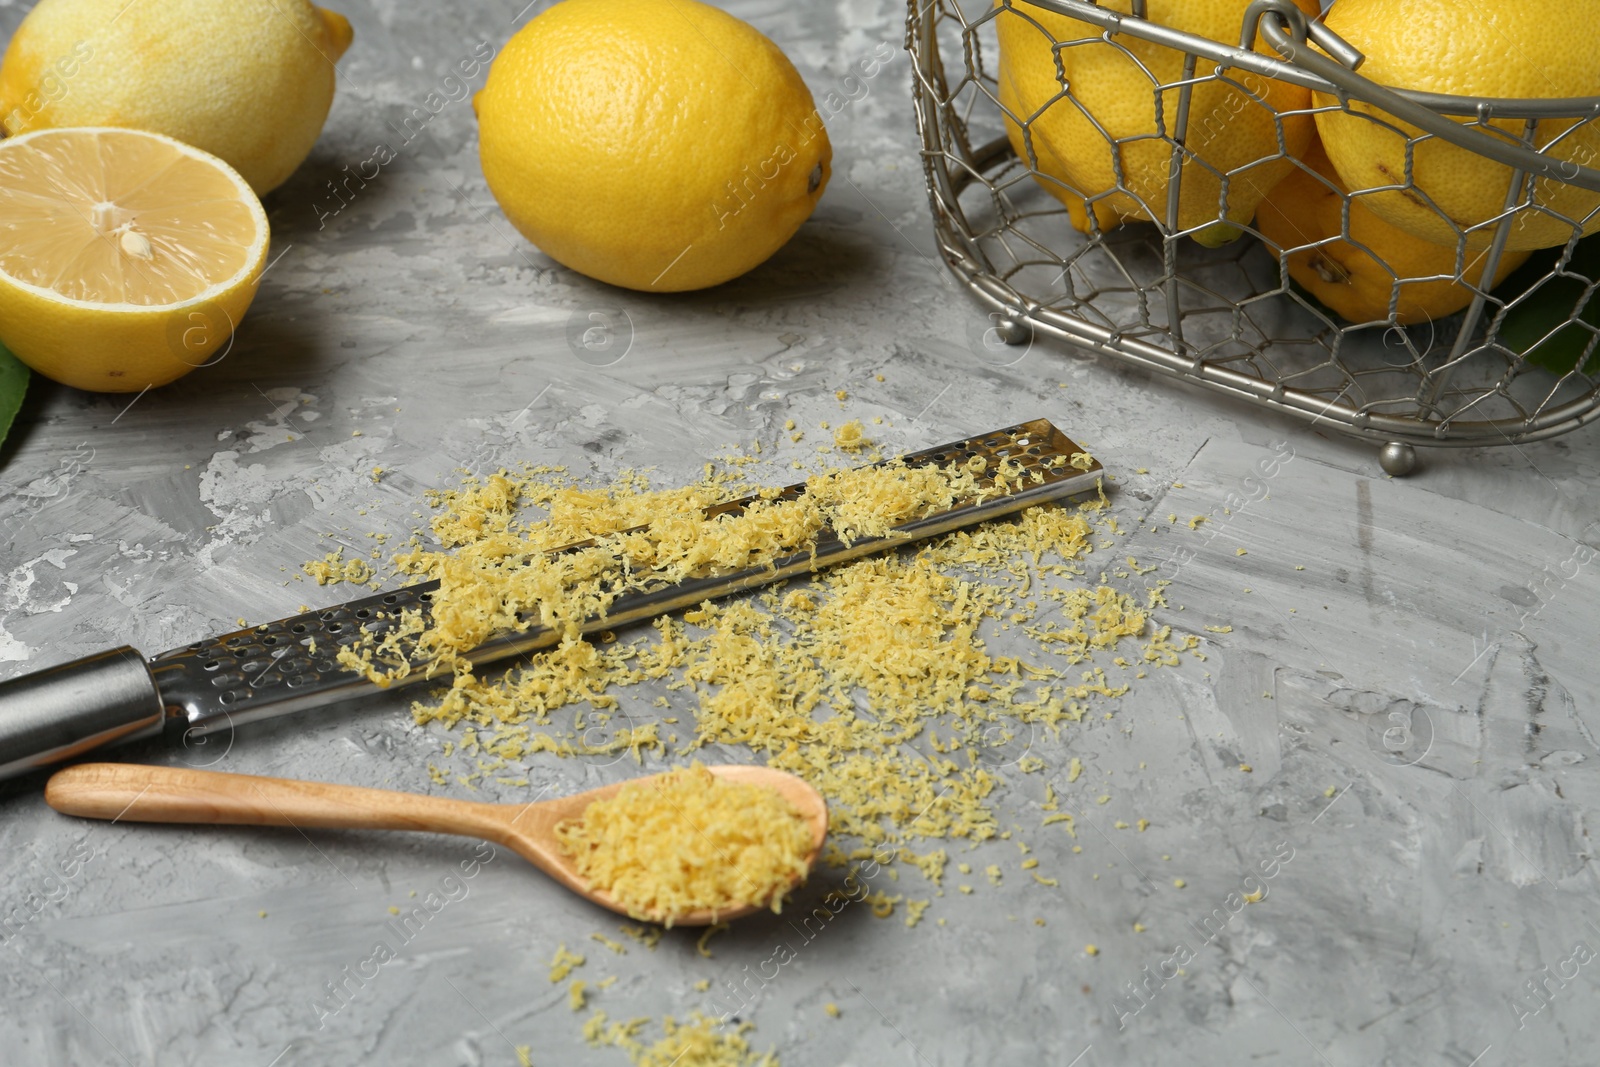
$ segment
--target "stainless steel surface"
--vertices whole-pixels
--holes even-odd
[[[1600,382],[1576,369],[1559,377],[1519,358],[1502,344],[1499,332],[1506,310],[1527,301],[1528,293],[1503,302],[1479,292],[1467,311],[1408,328],[1393,322],[1347,324],[1293,290],[1270,256],[1249,237],[1220,253],[1199,249],[1185,239],[1176,222],[1181,175],[1172,183],[1161,223],[1082,235],[1068,227],[1066,210],[1033,183],[1003,133],[994,74],[997,57],[994,23],[1011,5],[911,0],[907,40],[916,63],[915,104],[940,254],[981,304],[1008,320],[1248,403],[1368,440],[1421,447],[1521,444],[1570,432],[1600,417]],[[1162,44],[1187,53],[1186,76],[1177,84],[1152,87],[1154,99],[1177,92],[1178,120],[1162,136],[1180,160],[1188,132],[1188,103],[1195,85],[1220,80],[1253,97],[1243,78],[1259,73],[1329,93],[1354,115],[1353,101],[1372,103],[1436,136],[1514,168],[1505,214],[1499,219],[1484,271],[1493,276],[1516,214],[1534,181],[1600,189],[1600,171],[1536,150],[1540,119],[1600,123],[1600,99],[1480,100],[1389,90],[1307,46],[1306,17],[1285,0],[1251,5],[1242,37],[1261,37],[1285,56],[1282,60],[1076,0],[1038,0],[1037,6],[1103,29],[1112,46],[1123,36]],[[1314,34],[1352,65],[1358,56],[1320,27]],[[1507,119],[1524,119],[1521,144],[1500,125]],[[1070,88],[1051,106],[1070,106]],[[1565,265],[1556,264],[1545,281],[1560,277]]]
[[[12,777],[77,756],[91,749],[148,738],[160,733],[164,723],[164,710],[149,668],[136,650],[125,646],[68,662],[31,674],[0,681],[0,778]]]
[[[247,723],[378,692],[378,685],[336,663],[339,651],[367,637],[380,638],[396,629],[406,611],[426,614],[438,582],[423,582],[198,642],[157,655],[150,665],[170,715],[186,728],[186,737],[200,737]],[[896,527],[891,535],[843,541],[830,531],[819,537],[811,549],[734,572],[697,578],[618,595],[605,616],[581,625],[584,634],[623,627],[713,599],[1015,513],[1030,506],[1093,490],[1104,471],[1097,460],[1075,468],[1070,461],[1084,450],[1044,418],[997,429],[903,456],[907,465],[958,464],[982,457],[986,464],[977,484],[989,491],[1003,462],[1039,480],[978,501],[969,501]],[[494,639],[466,656],[475,664],[486,665],[551,646],[561,635],[532,622],[523,630]],[[414,672],[391,683],[394,688],[441,679],[418,663]],[[735,514],[758,497],[750,496],[708,507],[706,515]],[[792,500],[805,493],[804,481],[785,486],[779,497]],[[552,554],[594,547],[591,539],[555,550]],[[4,693],[0,690],[0,717],[6,713]]]
[[[792,55],[826,115],[836,171],[815,217],[764,268],[719,290],[670,298],[611,290],[561,269],[514,235],[481,182],[470,106],[451,100],[405,145],[395,132],[481,41],[499,46],[531,11],[455,0],[334,4],[356,25],[330,123],[314,156],[268,203],[277,259],[226,360],[142,397],[97,397],[36,383],[21,424],[0,452],[0,674],[9,677],[120,643],[164,649],[347,599],[301,577],[305,560],[391,551],[426,521],[422,494],[525,459],[599,482],[645,466],[658,484],[684,484],[731,445],[764,447],[750,479],[780,485],[817,457],[821,423],[860,417],[890,455],[1040,413],[1113,470],[1086,576],[1041,576],[1040,598],[1106,580],[1144,601],[1148,584],[1170,580],[1151,622],[1200,639],[1206,659],[1149,672],[1121,699],[1031,743],[1045,769],[1007,778],[993,797],[1011,841],[952,845],[943,895],[915,929],[853,905],[809,939],[798,912],[744,921],[697,952],[693,933],[672,932],[651,952],[581,901],[547,900],[521,861],[454,841],[325,832],[85,824],[50,812],[32,783],[0,792],[0,1055],[6,1066],[516,1067],[521,1045],[538,1067],[629,1067],[627,1054],[582,1039],[591,1009],[616,1020],[730,1010],[731,986],[755,990],[737,1014],[786,1067],[1469,1067],[1580,1067],[1594,1062],[1596,965],[1574,948],[1599,949],[1594,828],[1600,819],[1600,686],[1593,641],[1600,624],[1600,436],[1593,427],[1512,448],[1470,449],[1392,481],[1371,446],[1024,327],[1009,346],[943,265],[928,216],[901,3],[728,3]],[[663,767],[659,759],[539,756],[507,769],[527,786],[482,777],[460,729],[414,722],[407,691],[166,746],[128,745],[117,757],[505,802],[569,793]],[[623,707],[639,724],[692,716],[694,695],[653,682]],[[560,944],[587,957],[590,1008],[575,1014],[548,964]],[[396,158],[342,206],[326,186],[368,161],[383,140]],[[1294,851],[1256,905],[1235,896],[1283,844]],[[1076,839],[1042,821],[1046,785],[1079,820]],[[1017,869],[1020,839],[1061,886],[1041,887]],[[905,870],[886,893],[931,896],[919,874]],[[1016,629],[990,635],[993,655],[1025,652]],[[741,746],[708,746],[707,762],[750,760]],[[852,67],[881,46],[888,58],[871,78]],[[1119,579],[1126,555],[1158,571]],[[0,37],[24,11],[0,4]],[[398,955],[371,964],[380,938]]]

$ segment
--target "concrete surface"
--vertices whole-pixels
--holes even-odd
[[[0,958],[0,1060],[9,1065],[516,1064],[523,1045],[537,1064],[626,1064],[621,1050],[589,1048],[547,963],[561,942],[589,956],[582,978],[620,977],[592,1003],[614,1018],[738,1010],[753,1044],[794,1065],[1145,1064],[1584,1064],[1596,1062],[1600,916],[1590,828],[1600,797],[1597,742],[1595,430],[1526,448],[1432,455],[1403,483],[1382,476],[1374,451],[1040,342],[1008,368],[980,358],[983,321],[933,259],[910,108],[902,6],[886,0],[830,4],[727,3],[785,47],[820,98],[885,41],[895,57],[830,123],[837,173],[814,219],[767,266],[718,290],[666,299],[608,289],[558,267],[511,231],[480,178],[471,108],[451,102],[337,214],[327,184],[370,155],[460,60],[532,16],[516,3],[345,3],[356,30],[329,125],[311,160],[268,200],[276,258],[248,320],[224,361],[143,397],[92,396],[41,382],[0,458],[0,673],[10,676],[122,642],[153,652],[341,597],[294,578],[299,564],[341,543],[366,554],[368,530],[410,531],[422,491],[506,461],[561,462],[588,476],[654,463],[663,482],[686,478],[729,443],[783,444],[782,423],[850,415],[884,415],[889,448],[922,447],[1039,414],[1051,418],[1116,472],[1112,510],[1131,537],[1119,547],[1174,579],[1158,621],[1206,638],[1206,658],[1150,674],[1104,719],[1034,742],[1048,768],[998,797],[1003,820],[1035,826],[1046,778],[1084,815],[1077,839],[1031,831],[1027,838],[1061,887],[1015,884],[940,898],[918,929],[853,908],[809,941],[778,917],[747,920],[699,955],[690,933],[614,956],[589,934],[617,935],[614,918],[557,891],[510,854],[425,836],[83,824],[46,809],[35,779],[0,796],[0,910],[10,917]],[[400,695],[259,725],[206,748],[129,750],[127,757],[460,795],[428,777],[449,734],[413,725]],[[472,872],[418,934],[393,936],[390,913],[465,864]],[[562,792],[630,772],[631,764],[531,762],[533,784]],[[370,980],[348,983],[385,935],[399,950]],[[794,954],[773,978],[752,984],[782,944]],[[10,33],[27,6],[0,0],[0,30]],[[515,800],[529,790],[488,782],[479,798]],[[972,855],[978,865],[1016,855],[999,842]],[[1150,831],[1117,836],[1109,824],[1140,816]],[[791,480],[781,449],[762,479]],[[1088,770],[1069,785],[1065,761],[1075,754]],[[726,990],[760,989],[744,1008]]]

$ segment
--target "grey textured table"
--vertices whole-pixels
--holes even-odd
[[[782,422],[839,419],[838,388],[852,416],[884,415],[886,447],[919,447],[1042,414],[1085,442],[1111,471],[1125,551],[1151,563],[1188,551],[1158,621],[1206,638],[1207,659],[1150,674],[1104,719],[1038,743],[1057,789],[1104,820],[1150,818],[1146,834],[1029,838],[1062,884],[945,895],[916,930],[853,909],[808,942],[778,918],[756,918],[717,938],[707,961],[686,932],[617,957],[588,937],[617,925],[500,852],[370,981],[348,982],[397,907],[475,854],[471,841],[386,835],[86,824],[51,813],[33,781],[0,797],[0,1061],[33,1064],[517,1064],[627,1063],[620,1049],[589,1049],[548,962],[562,941],[590,957],[583,977],[620,976],[594,1003],[615,1019],[711,1011],[789,941],[795,953],[740,1014],[788,1066],[847,1064],[1593,1064],[1600,918],[1593,854],[1600,674],[1595,667],[1595,432],[1530,447],[1433,457],[1407,482],[1386,480],[1371,451],[1040,342],[1008,367],[984,356],[981,317],[944,278],[928,237],[897,3],[728,5],[784,45],[820,98],[884,41],[896,57],[830,120],[837,173],[814,219],[769,264],[720,290],[666,299],[609,290],[558,267],[512,233],[481,182],[470,107],[450,102],[336,213],[328,184],[373,153],[462,57],[511,33],[519,4],[346,5],[356,31],[330,124],[310,161],[268,201],[277,257],[234,348],[221,363],[133,401],[41,384],[0,459],[0,672],[8,676],[126,641],[150,652],[338,598],[295,577],[299,563],[342,543],[365,555],[368,530],[410,531],[421,492],[501,461],[560,462],[589,477],[653,463],[662,482],[687,478],[727,443],[780,442]],[[426,771],[449,735],[413,725],[400,695],[240,730],[225,751],[137,749],[130,757],[444,793]],[[626,770],[553,759],[530,764],[536,784],[570,790]],[[1038,825],[1039,776],[997,798],[1003,821]],[[1221,510],[1262,459],[1278,471],[1246,506]],[[14,29],[24,6],[0,1],[0,29]],[[1197,533],[1166,515],[1213,515]],[[782,449],[761,476],[788,480]],[[1076,784],[1062,772],[1071,754],[1088,768]],[[480,797],[527,795],[489,782]]]

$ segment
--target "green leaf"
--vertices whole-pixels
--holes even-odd
[[[22,404],[30,378],[30,370],[4,347],[0,345],[0,442],[3,442]]]
[[[1501,342],[1513,351],[1526,356],[1528,361],[1561,376],[1575,369],[1600,328],[1600,303],[1589,290],[1600,275],[1600,235],[1580,240],[1559,277],[1547,278],[1560,262],[1561,248],[1536,251],[1527,262],[1504,281],[1497,294],[1508,300],[1526,292],[1527,298],[1507,313],[1498,335]],[[1586,361],[1585,372],[1593,371],[1600,362],[1600,344]]]

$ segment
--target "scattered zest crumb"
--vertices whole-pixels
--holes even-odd
[[[553,984],[558,983],[568,977],[574,968],[584,965],[585,957],[568,951],[566,945],[561,943],[550,963],[549,981]]]
[[[699,955],[705,958],[712,958],[713,954],[708,947],[711,938],[729,929],[729,923],[721,922],[709,925],[696,941],[696,949]]]
[[[595,932],[590,935],[591,939],[603,945],[615,953],[621,955],[625,955],[627,951],[626,946],[616,940],[612,939],[601,933]]]
[[[854,452],[862,450],[870,446],[872,442],[866,437],[862,423],[858,420],[851,420],[837,428],[834,433],[834,445],[845,452]]]

